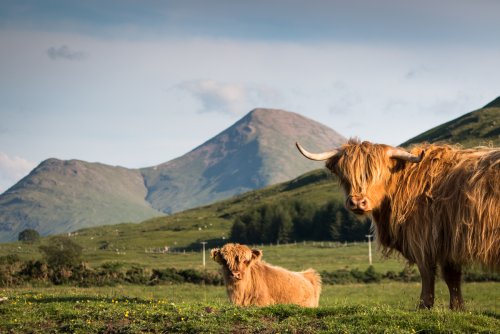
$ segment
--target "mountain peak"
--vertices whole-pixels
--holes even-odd
[[[328,145],[336,146],[344,142],[345,138],[327,126],[295,113],[277,109],[255,108],[234,124],[217,135],[183,156],[152,168],[142,169],[146,184],[149,189],[147,200],[158,210],[170,213],[213,202],[230,196],[276,183],[287,181],[320,166],[309,163],[298,155],[295,148],[295,141],[299,140],[312,149],[321,149]]]

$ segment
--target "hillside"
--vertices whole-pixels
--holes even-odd
[[[416,143],[425,142],[459,143],[465,147],[470,147],[486,145],[500,146],[500,96],[493,101],[489,103],[482,108],[466,114],[458,118],[433,128],[403,143],[402,146],[408,146]]]
[[[48,159],[43,162],[28,175],[11,188],[0,197],[0,241],[15,240],[19,232],[27,228],[36,229],[40,234],[45,235],[72,231],[85,226],[95,226],[125,222],[139,221],[162,214],[150,206],[144,199],[147,193],[141,174],[137,171],[95,163],[90,163],[77,160],[63,161],[55,159]]]
[[[158,254],[145,253],[145,249],[169,247],[180,249],[200,248],[200,241],[209,241],[207,247],[223,244],[228,237],[230,228],[236,215],[254,206],[289,199],[297,199],[321,204],[333,199],[341,199],[342,195],[333,177],[323,169],[319,169],[305,174],[293,180],[256,190],[208,205],[188,210],[171,215],[148,219],[138,224],[128,223],[79,229],[71,238],[84,246],[85,258],[95,265],[105,262],[118,260],[130,264],[140,264],[144,266],[151,266],[158,262]],[[0,256],[8,254],[17,254],[24,258],[37,258],[41,256],[38,248],[39,244],[24,244],[18,249],[19,243],[2,243],[0,247]],[[50,239],[43,238],[42,242],[46,242]]]
[[[99,242],[107,241],[120,248],[131,250],[132,248],[139,253],[149,245],[160,246],[165,244],[178,247],[187,247],[201,240],[221,240],[227,236],[235,215],[251,207],[266,203],[276,202],[291,198],[319,203],[324,203],[334,198],[341,199],[342,195],[334,177],[323,168],[302,175],[294,179],[258,190],[251,191],[237,196],[208,205],[188,210],[169,216],[165,216],[147,220],[140,224],[124,224],[83,230],[78,237],[82,242],[90,247],[98,247]],[[477,128],[484,129],[490,127],[489,134],[499,130],[498,109],[496,103],[498,99],[483,108],[442,125],[448,128],[459,129],[463,119],[472,115],[486,123],[473,122]],[[474,132],[466,133],[455,140],[455,132],[451,132],[450,142],[463,144],[464,146],[474,140]],[[315,167],[322,167],[323,163],[313,163],[303,157],[293,148],[288,154],[289,160],[299,158]],[[308,148],[314,146],[311,141],[303,140],[303,133],[299,138]],[[248,120],[242,119],[235,127],[245,124]],[[91,236],[101,236],[101,238],[95,238],[91,240]],[[201,151],[202,146],[192,152]],[[222,133],[220,139],[227,135]],[[319,149],[324,149],[324,143]],[[416,141],[412,139],[408,143]],[[491,128],[491,124],[496,125]],[[425,133],[433,132],[430,130]]]
[[[67,232],[87,227],[115,224],[123,222],[137,222],[166,213],[171,213],[210,203],[252,190],[288,180],[322,165],[308,162],[296,154],[294,143],[298,137],[312,149],[318,149],[326,144],[337,145],[344,141],[343,137],[330,128],[294,113],[270,109],[255,109],[235,124],[185,155],[157,166],[135,170],[75,160],[67,161],[48,159],[42,163],[27,176],[0,196],[0,241],[13,241],[24,228],[32,228],[45,235]]]
[[[345,141],[344,137],[324,125],[294,113],[272,109],[255,109],[229,128],[185,155],[169,162],[154,167],[141,169],[148,191],[147,199],[155,209],[168,213],[176,212],[206,204],[251,190],[286,181],[322,165],[313,164],[297,155],[294,144],[297,138],[313,149],[319,149],[326,145],[338,145]]]

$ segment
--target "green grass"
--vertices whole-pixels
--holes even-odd
[[[299,271],[311,267],[319,271],[332,271],[342,269],[357,269],[364,270],[369,266],[368,259],[368,244],[364,242],[359,243],[342,244],[330,242],[316,242],[309,241],[280,245],[253,245],[263,251],[264,255],[263,259],[269,263],[281,266],[291,270]],[[202,263],[202,252],[198,251],[158,254],[145,253],[143,248],[124,244],[120,254],[110,250],[100,250],[86,247],[84,251],[84,258],[93,268],[107,262],[121,262],[124,268],[139,266],[147,269],[172,267],[177,268],[190,268],[200,270],[204,269]],[[373,255],[373,266],[377,272],[384,273],[390,270],[397,272],[401,271],[405,265],[404,259],[399,257],[384,258],[376,249],[376,245],[372,245]],[[5,253],[10,249],[10,254],[17,254],[26,259],[42,257],[37,248],[31,245],[25,245],[20,243],[18,249],[0,245],[0,254]],[[206,251],[206,268],[209,272],[218,270],[218,265],[210,259],[209,248],[220,245],[208,244]]]
[[[500,144],[500,108],[496,99],[493,103],[483,108],[466,114],[458,118],[433,128],[403,143],[402,146],[407,146],[422,142],[435,142],[458,143],[464,147],[485,146],[494,146],[498,147]]]
[[[263,308],[240,308],[229,304],[224,287],[195,285],[160,285],[156,286],[120,285],[113,287],[82,288],[66,286],[32,287],[11,288],[0,291],[0,295],[9,297],[8,301],[0,304],[0,332],[23,333],[29,332],[38,333],[136,333],[140,332],[161,333],[396,333],[462,333],[477,332],[494,333],[500,325],[500,283],[464,283],[464,289],[467,311],[454,313],[447,309],[448,293],[445,285],[439,280],[436,289],[436,308],[430,311],[415,311],[420,289],[420,283],[385,282],[376,284],[324,285],[320,301],[320,308],[312,310],[291,306],[278,306]],[[365,270],[368,265],[368,243],[350,244],[346,246],[327,242],[309,242],[305,245],[300,242],[296,244],[280,245],[255,245],[264,251],[264,261],[293,270],[301,270],[311,266],[318,270],[358,269]],[[112,251],[93,250],[86,247],[85,253],[93,267],[103,262],[118,261],[127,266],[137,264],[147,268],[164,268],[169,267],[202,269],[202,254],[198,252],[163,254],[148,254],[125,243],[123,255]],[[389,270],[400,272],[405,264],[402,258],[383,258],[374,248],[373,264],[377,272],[383,273]],[[18,243],[19,250],[25,257],[36,255],[36,245],[30,246]],[[207,271],[219,270],[217,264],[210,260],[207,251],[206,258]]]
[[[255,307],[241,308],[229,304],[223,287],[187,285],[168,285],[151,287],[139,286],[124,286],[100,288],[83,288],[65,287],[6,289],[1,291],[0,295],[9,297],[8,301],[0,304],[0,332],[23,333],[29,332],[120,333],[150,332],[157,333],[173,332],[184,333],[273,333],[277,332],[304,333],[458,333],[480,332],[495,333],[500,327],[500,283],[486,283],[464,284],[465,296],[476,296],[467,302],[467,310],[463,312],[452,312],[447,309],[447,292],[443,284],[439,282],[436,292],[436,307],[430,311],[416,311],[415,306],[420,284],[390,283],[381,284],[358,285],[324,286],[319,309],[308,309],[292,306]]]

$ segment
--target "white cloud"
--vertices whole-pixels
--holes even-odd
[[[201,107],[200,112],[215,112],[224,113],[232,115],[243,115],[251,109],[261,106],[268,106],[280,100],[280,94],[271,88],[258,85],[235,83],[224,83],[213,80],[199,80],[187,82],[180,84],[176,87],[188,93],[201,103]]]
[[[35,164],[23,158],[17,156],[11,157],[4,153],[0,151],[0,194],[6,190],[18,181],[23,177],[27,175],[35,166]]]

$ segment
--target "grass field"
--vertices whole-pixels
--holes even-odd
[[[67,286],[21,287],[0,290],[0,297],[8,297],[7,301],[0,303],[0,333],[247,333],[500,333],[500,283],[464,283],[464,290],[467,310],[463,312],[452,312],[447,309],[448,293],[445,285],[439,280],[436,289],[436,307],[430,311],[415,311],[421,283],[384,282],[376,284],[324,285],[319,309],[307,309],[291,306],[277,306],[262,308],[241,308],[230,305],[223,287],[185,284],[149,286],[143,285],[121,285],[113,287],[82,288]],[[340,269],[354,269],[365,270],[368,266],[368,246],[366,242],[346,245],[326,242],[301,242],[284,245],[255,245],[264,251],[264,261],[294,270],[300,270],[311,267],[319,271],[332,271]],[[92,267],[107,262],[121,262],[124,266],[139,265],[145,268],[184,268],[203,269],[201,251],[159,254],[146,253],[138,249],[129,249],[123,253],[108,251],[91,251],[87,248],[84,253]],[[404,260],[396,257],[384,258],[373,246],[373,265],[378,273],[384,273],[391,270],[399,273],[405,266]],[[206,249],[206,270],[217,271],[219,267],[211,260]],[[37,256],[35,248],[25,255]]]
[[[291,306],[278,306],[262,308],[239,308],[229,304],[223,287],[194,285],[130,286],[91,288],[57,287],[5,289],[0,294],[10,299],[0,304],[0,331],[8,333],[60,333],[134,333],[141,332],[164,333],[322,333],[485,333],[497,333],[500,326],[500,283],[469,283],[464,285],[464,293],[467,299],[467,310],[463,312],[452,312],[447,309],[447,289],[441,281],[437,286],[436,307],[430,311],[415,311],[420,283],[387,283],[363,285],[328,285],[324,287],[319,309],[307,309]]]
[[[332,242],[316,242],[308,241],[281,245],[256,245],[252,246],[264,251],[264,260],[270,263],[282,266],[291,270],[300,270],[311,267],[319,271],[325,270],[330,271],[340,269],[352,269],[356,268],[364,270],[368,267],[368,242],[351,243],[346,245]],[[165,268],[169,267],[182,268],[204,269],[202,263],[202,251],[173,252],[161,254],[146,253],[144,248],[138,248],[130,246],[121,252],[117,252],[109,250],[97,250],[88,248],[84,248],[83,259],[91,265],[95,267],[107,262],[120,262],[126,267],[137,265],[146,268]],[[377,271],[384,272],[389,270],[401,271],[405,264],[404,260],[397,257],[385,258],[376,250],[376,246],[372,245],[373,249],[373,265]],[[41,255],[36,245],[27,245],[17,242],[17,248],[10,244],[0,245],[0,254],[16,254],[25,259],[40,258]],[[209,251],[211,247],[221,246],[225,241],[221,240],[217,244],[211,243],[207,244],[206,255],[206,269],[210,271],[218,270],[216,263],[210,260]]]

